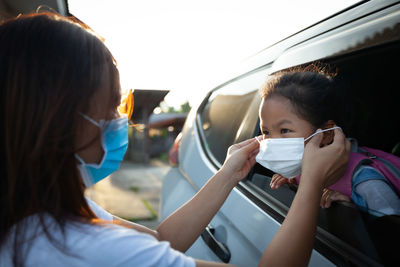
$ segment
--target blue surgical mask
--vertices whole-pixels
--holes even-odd
[[[128,121],[126,117],[117,118],[109,121],[101,120],[97,122],[86,115],[82,114],[83,117],[101,129],[101,142],[104,152],[102,160],[97,164],[89,163],[85,163],[83,159],[76,154],[74,155],[80,162],[78,168],[81,174],[84,184],[88,187],[100,181],[119,169],[120,163],[122,162],[128,146]]]

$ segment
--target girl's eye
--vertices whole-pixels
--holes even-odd
[[[290,132],[292,131],[288,129],[281,129],[281,134],[291,133]]]
[[[265,137],[269,136],[269,132],[264,130],[262,132],[263,138],[267,138]]]

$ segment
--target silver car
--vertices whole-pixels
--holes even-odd
[[[317,61],[332,64],[337,67],[349,86],[349,91],[354,98],[356,113],[350,134],[358,137],[359,143],[397,154],[396,146],[400,141],[400,124],[398,92],[400,88],[399,66],[400,62],[400,3],[396,1],[375,1],[362,1],[311,26],[263,50],[250,59],[235,77],[210,91],[199,105],[193,108],[187,118],[178,147],[178,165],[172,168],[163,179],[161,214],[161,221],[194,195],[221,166],[224,161],[228,146],[260,134],[258,116],[258,108],[261,100],[257,91],[272,72]],[[276,190],[269,188],[272,172],[256,164],[245,179],[236,186],[222,207],[199,238],[186,253],[196,258],[214,261],[227,262],[240,266],[256,266],[263,252],[278,230],[286,215],[296,192],[296,185],[287,184]],[[327,209],[320,209],[314,247],[309,266],[399,266],[400,258],[397,250],[400,237],[400,223],[398,217],[392,216],[374,217],[362,212],[349,203],[337,202]],[[264,28],[267,35],[269,25]]]

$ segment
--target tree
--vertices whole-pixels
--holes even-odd
[[[188,101],[184,102],[186,103],[181,104],[179,112],[184,113],[186,113],[190,111],[191,107]]]
[[[187,101],[180,105],[179,109],[174,108],[176,107],[170,106],[164,101],[161,101],[159,105],[159,111],[160,109],[162,113],[187,113],[190,111],[191,107],[188,101]]]

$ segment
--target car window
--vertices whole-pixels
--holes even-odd
[[[260,101],[258,90],[267,77],[267,71],[264,69],[249,74],[226,84],[213,91],[205,101],[199,111],[197,119],[198,124],[205,148],[206,152],[216,166],[221,166],[225,159],[229,146],[233,144],[254,136],[254,131],[257,127],[257,112]]]
[[[370,29],[367,22],[351,31],[343,31],[346,36],[346,43],[341,43],[341,38],[321,35],[318,42],[310,38],[307,42],[298,47],[294,47],[280,60],[282,64],[274,64],[275,71],[296,66],[298,64],[307,64],[316,60],[336,66],[339,71],[338,78],[345,80],[354,102],[355,116],[346,135],[357,138],[360,144],[389,152],[394,151],[400,141],[398,134],[400,126],[399,117],[392,114],[398,114],[398,98],[393,96],[400,86],[396,68],[392,68],[400,61],[400,46],[398,17],[378,15],[390,22],[385,24],[383,19],[374,17],[374,21],[383,31],[379,31],[374,38],[364,38]],[[314,249],[339,266],[380,266],[384,264],[390,266],[394,262],[398,263],[398,254],[389,241],[396,242],[400,236],[400,217],[392,215],[376,217],[361,210],[352,203],[339,202],[326,209],[319,209],[318,224]],[[260,134],[257,119],[257,110],[251,110],[259,105],[259,97],[254,88],[259,88],[268,77],[264,73],[258,81],[256,72],[232,81],[213,91],[199,109],[198,124],[206,153],[218,163],[222,165],[228,147],[233,143]],[[297,190],[297,185],[287,183],[274,191],[269,186],[273,173],[257,163],[247,177],[237,187],[246,198],[280,223],[284,220]],[[320,54],[315,51],[330,51],[333,41],[339,43],[337,54]],[[356,46],[348,46],[347,42],[352,38],[365,40]],[[309,58],[304,59],[306,49]],[[338,28],[336,32],[342,32],[342,28]],[[394,25],[386,29],[389,24]]]

